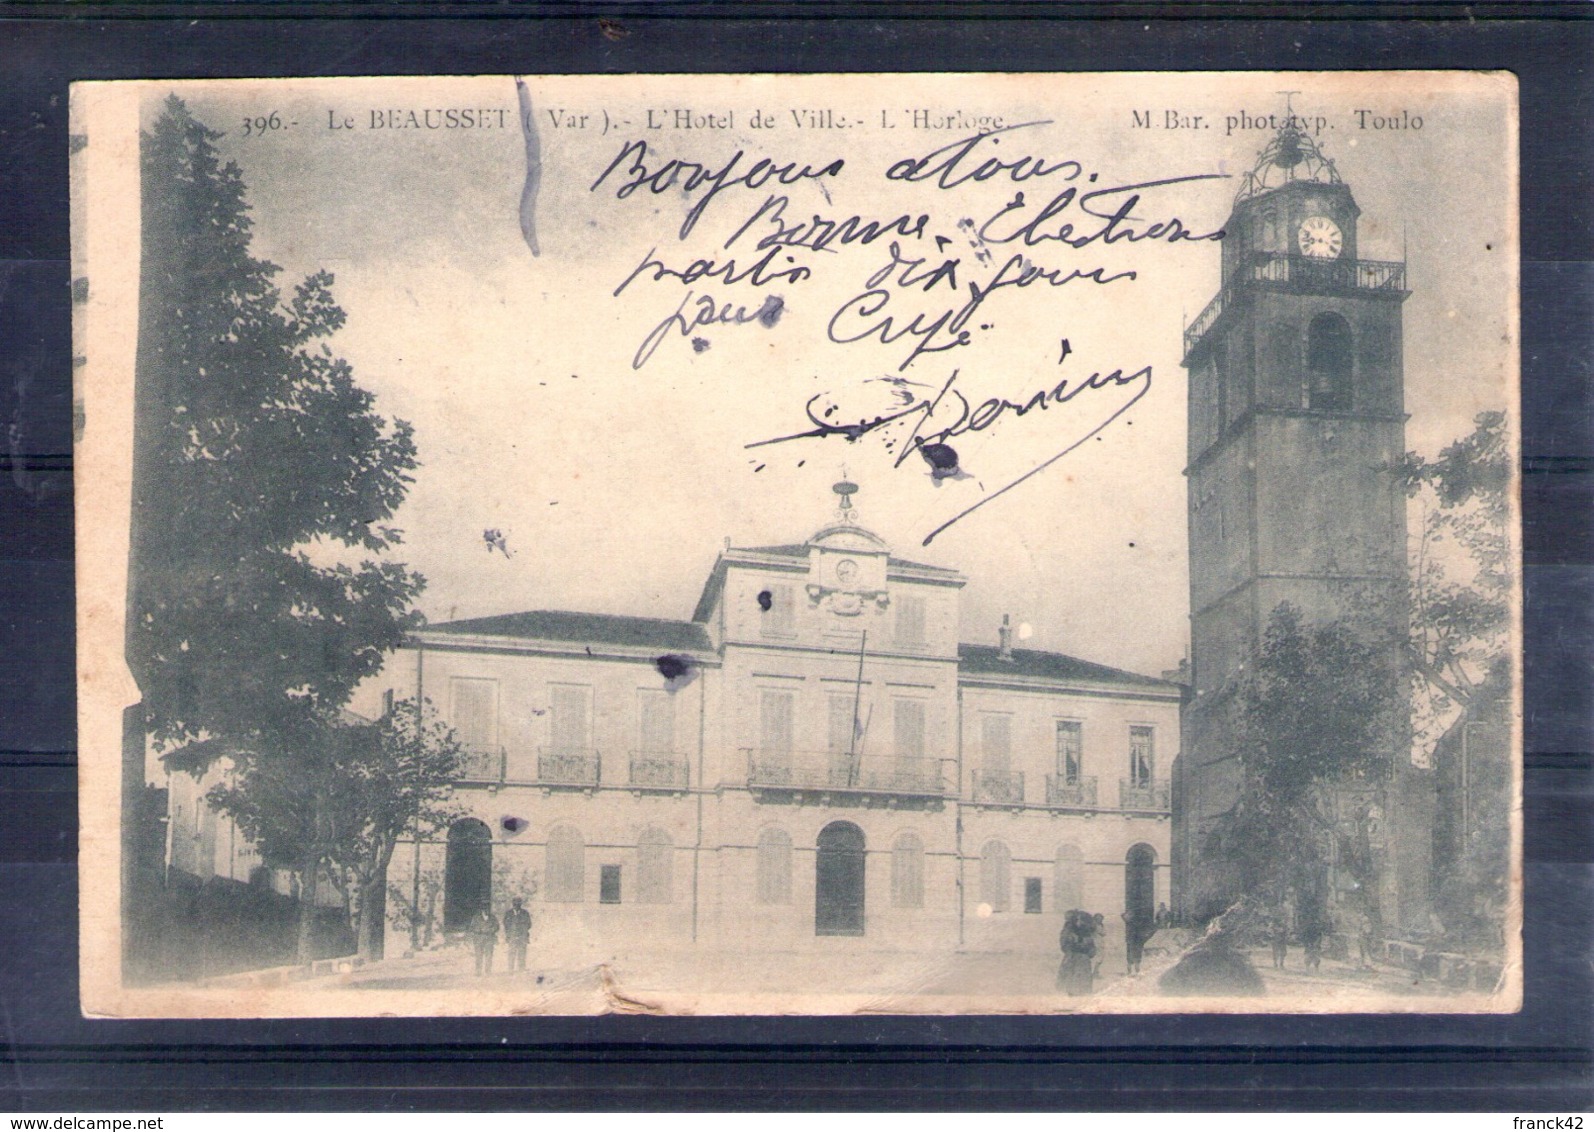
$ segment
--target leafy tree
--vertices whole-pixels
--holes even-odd
[[[1412,551],[1409,650],[1414,679],[1414,726],[1423,745],[1432,749],[1439,794],[1434,856],[1436,911],[1455,946],[1499,946],[1509,885],[1511,777],[1510,711],[1513,675],[1510,660],[1511,599],[1515,577],[1515,558],[1509,523],[1513,461],[1504,412],[1478,413],[1471,433],[1443,449],[1436,460],[1407,453],[1399,469],[1408,492],[1423,517]]]
[[[1515,573],[1509,527],[1509,491],[1513,466],[1503,412],[1479,413],[1472,433],[1443,449],[1436,460],[1407,452],[1398,470],[1409,494],[1422,509],[1422,523],[1412,553],[1410,660],[1423,685],[1418,694],[1418,725],[1437,734],[1451,719],[1475,706],[1485,685],[1497,684],[1508,661],[1511,592]]]
[[[466,752],[450,728],[439,720],[429,701],[423,706],[415,700],[403,700],[387,713],[357,750],[357,756],[340,769],[329,859],[354,903],[359,955],[380,959],[383,945],[387,870],[399,838],[407,831],[415,835],[445,827],[463,811],[452,801],[452,787],[463,771]]]
[[[216,151],[221,134],[200,123],[174,95],[142,138],[142,267],[135,417],[134,511],[127,659],[140,687],[146,729],[177,769],[201,769],[223,748],[248,752],[247,781],[299,796],[303,839],[294,837],[307,907],[300,939],[306,941],[336,761],[337,713],[360,680],[374,673],[417,620],[410,607],[425,581],[399,564],[371,559],[400,543],[402,533],[387,524],[407,493],[417,461],[410,425],[385,420],[326,342],[345,322],[326,272],[311,273],[285,300],[274,281],[281,269],[250,254],[251,222],[242,173]]]
[[[329,878],[344,898],[361,957],[381,958],[388,869],[396,843],[405,832],[422,833],[445,826],[461,812],[452,800],[452,787],[460,773],[466,752],[428,703],[422,716],[414,700],[401,701],[377,723],[346,723],[336,728],[318,749],[327,757],[313,766],[245,751],[234,756],[239,766],[231,784],[214,787],[207,796],[208,803],[234,817],[268,863],[294,865],[304,857],[304,844],[313,843]]]
[[[1399,679],[1389,649],[1341,623],[1308,626],[1297,608],[1285,602],[1272,611],[1257,658],[1234,698],[1229,722],[1243,756],[1241,787],[1235,807],[1219,827],[1212,850],[1226,858],[1236,887],[1227,900],[1244,893],[1276,903],[1293,888],[1299,908],[1322,904],[1321,881],[1330,860],[1337,860],[1367,895],[1378,892],[1378,866],[1372,843],[1378,787],[1388,778],[1392,745],[1398,740]],[[1368,914],[1377,915],[1373,900],[1367,901]]]

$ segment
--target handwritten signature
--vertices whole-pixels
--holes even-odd
[[[803,411],[812,427],[802,431],[748,443],[746,449],[839,436],[852,444],[877,431],[907,426],[907,439],[886,442],[896,452],[894,466],[899,467],[914,453],[925,459],[936,483],[959,472],[957,454],[948,441],[968,433],[983,432],[1009,416],[1018,418],[1070,402],[1088,392],[1129,388],[1133,395],[1062,450],[933,529],[923,540],[923,546],[957,522],[1036,475],[1100,433],[1148,393],[1152,383],[1152,366],[1146,365],[1126,374],[1121,366],[1106,372],[1097,370],[1081,380],[1071,376],[1020,401],[994,396],[974,405],[956,385],[962,373],[956,368],[932,396],[918,396],[908,391],[908,386],[926,387],[903,379],[892,379],[895,396],[903,403],[883,412],[845,418],[841,403],[829,392],[809,397]],[[1073,352],[1068,340],[1062,340],[1062,361]]]

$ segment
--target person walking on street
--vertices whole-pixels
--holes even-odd
[[[1070,996],[1090,995],[1093,988],[1093,962],[1096,951],[1094,922],[1088,913],[1078,910],[1071,910],[1066,913],[1064,926],[1060,933],[1059,942],[1063,957],[1057,976],[1057,987]]]
[[[503,924],[504,935],[508,948],[508,969],[512,972],[524,970],[531,926],[531,917],[529,912],[524,909],[522,898],[515,898],[512,902],[512,908],[505,913]]]
[[[1373,958],[1375,947],[1375,927],[1373,917],[1364,910],[1358,916],[1356,923],[1358,942],[1358,965],[1361,970],[1372,970],[1375,966]]]
[[[1304,917],[1301,926],[1301,935],[1306,969],[1315,972],[1320,969],[1322,953],[1322,939],[1325,932],[1325,924],[1317,914]]]
[[[1289,930],[1288,916],[1283,908],[1274,910],[1268,926],[1269,939],[1272,951],[1273,965],[1275,969],[1284,969],[1286,965]]]
[[[475,915],[470,922],[468,930],[473,945],[475,961],[475,973],[479,976],[490,974],[492,970],[494,953],[498,931],[498,924],[490,909],[484,906]]]
[[[1152,920],[1143,912],[1126,912],[1121,915],[1125,925],[1126,967],[1129,975],[1139,975],[1145,943],[1154,930]]]

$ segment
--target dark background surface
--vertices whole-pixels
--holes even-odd
[[[474,7],[267,4],[0,6],[0,761],[0,1111],[455,1108],[1242,1109],[1585,1111],[1593,1102],[1594,822],[1590,804],[1594,674],[1594,454],[1591,450],[1594,268],[1590,158],[1594,119],[1594,28],[1583,8],[1458,6],[1193,6],[1166,20],[1156,7],[989,5],[904,8],[892,4],[714,9],[634,5],[595,9]],[[1525,1008],[1516,1016],[659,1019],[352,1020],[185,1022],[83,1020],[78,1007],[67,122],[67,86],[72,79],[503,72],[1287,69],[1509,68],[1521,78],[1524,506],[1526,569]]]

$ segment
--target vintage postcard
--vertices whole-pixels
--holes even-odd
[[[663,1013],[1500,1012],[1520,1007],[1517,89],[1506,73],[522,76],[84,83],[73,87],[83,1009],[100,1016]]]

